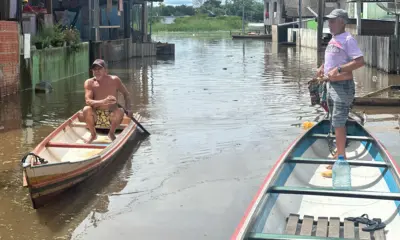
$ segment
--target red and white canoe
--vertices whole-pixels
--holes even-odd
[[[332,178],[325,178],[327,164],[333,164],[332,150],[329,146],[328,139],[335,139],[334,135],[329,135],[330,125],[329,120],[322,120],[293,143],[279,159],[271,170],[254,198],[231,239],[235,240],[250,239],[266,240],[313,239],[399,239],[400,233],[400,182],[400,170],[395,161],[381,143],[359,123],[353,120],[347,122],[347,143],[346,152],[347,160],[351,167],[351,189],[337,189],[332,187]]]
[[[32,202],[34,208],[38,208],[56,195],[86,179],[110,163],[126,143],[133,140],[138,130],[137,126],[130,118],[125,115],[123,121],[117,129],[116,134],[116,138],[113,142],[107,137],[108,129],[97,129],[97,139],[89,144],[84,143],[83,138],[87,139],[90,135],[85,123],[79,122],[77,112],[72,117],[67,120],[56,129],[37,145],[35,149],[22,160],[23,170],[23,185],[29,188],[30,195]],[[142,116],[135,114],[135,119],[140,122]]]

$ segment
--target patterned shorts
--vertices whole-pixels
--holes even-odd
[[[332,117],[332,124],[334,128],[340,127],[344,127],[347,121],[349,112],[354,99],[355,93],[355,85],[353,79],[349,80],[334,82],[329,82],[328,87],[327,85],[329,111]]]
[[[100,109],[96,109],[96,128],[109,128],[111,125],[111,119],[110,117],[111,111],[107,110]]]

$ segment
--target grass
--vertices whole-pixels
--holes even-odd
[[[241,29],[242,25],[242,21],[241,17],[237,16],[227,16],[209,17],[202,15],[196,15],[194,16],[176,18],[174,23],[170,24],[164,24],[160,22],[154,23],[152,26],[152,31],[157,32],[164,32],[168,31],[173,32],[189,32],[212,31],[228,31],[232,30]]]

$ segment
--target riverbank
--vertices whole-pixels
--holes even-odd
[[[210,17],[203,15],[196,15],[194,16],[181,17],[175,19],[174,23],[168,24],[161,23],[160,21],[153,24],[152,29],[153,32],[176,32],[183,31],[187,32],[210,31],[223,31],[238,30],[242,28],[242,21],[241,17],[237,16],[226,16]]]

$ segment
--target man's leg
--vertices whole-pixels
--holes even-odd
[[[343,102],[335,102],[333,107],[332,116],[332,124],[335,130],[336,142],[337,151],[334,157],[336,159],[337,159],[339,155],[343,155],[346,160],[346,153],[345,149],[346,139],[346,128],[345,126],[348,118],[349,110],[349,106],[347,103]],[[330,165],[326,168],[331,169],[332,169],[332,165]]]
[[[335,127],[336,142],[337,150],[336,159],[339,155],[343,155],[346,158],[345,146],[346,142],[346,130],[345,126],[347,121],[350,108],[349,104],[345,102],[337,102],[335,105],[336,114],[335,119],[333,122],[333,126]]]
[[[115,140],[115,132],[116,128],[120,125],[122,121],[124,116],[124,112],[119,108],[117,108],[113,110],[110,115],[111,125],[108,136],[112,141]]]
[[[85,140],[86,143],[90,143],[96,139],[97,137],[95,128],[96,116],[96,115],[92,107],[88,106],[85,106],[83,109],[83,117],[91,134],[91,137],[87,140]]]

